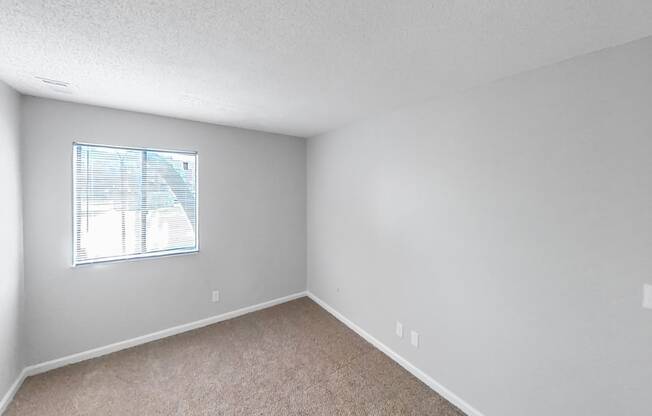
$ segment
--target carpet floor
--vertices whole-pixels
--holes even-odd
[[[307,297],[195,330],[27,378],[7,410],[5,416],[60,415],[328,415],[411,415],[460,416],[461,412],[381,352],[372,346]]]

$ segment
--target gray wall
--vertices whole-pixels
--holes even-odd
[[[306,229],[305,202],[305,140],[297,138],[36,98],[24,97],[23,102],[23,151],[25,264],[28,336],[28,363],[32,364],[116,342],[305,290]],[[73,140],[107,144],[199,151],[199,220],[201,253],[71,268],[71,147]],[[211,303],[212,289],[220,289],[220,303]]]
[[[503,80],[459,95],[382,115],[308,141],[308,286],[311,291],[488,416],[545,415],[649,415],[652,402],[652,310],[642,309],[642,285],[652,279],[652,39],[646,39]],[[396,319],[422,335],[419,350],[393,335]]]
[[[0,191],[2,196],[0,206],[0,401],[16,379],[23,367],[22,353],[24,296],[23,271],[22,213],[21,208],[20,151],[19,119],[20,99],[18,94],[0,81]]]

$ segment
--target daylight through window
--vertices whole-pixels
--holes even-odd
[[[73,264],[78,264],[190,252],[197,251],[197,154],[193,152],[179,152],[92,145],[74,143],[73,148]]]

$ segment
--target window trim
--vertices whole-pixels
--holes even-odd
[[[162,149],[157,148],[111,145],[107,145],[82,141],[73,141],[71,148],[71,168],[72,172],[71,177],[71,228],[72,232],[71,249],[71,266],[74,267],[103,263],[123,262],[128,261],[199,253],[200,249],[200,227],[199,206],[200,202],[199,195],[199,156],[197,151]],[[195,158],[195,196],[196,200],[195,207],[195,243],[194,247],[156,251],[144,253],[105,257],[88,260],[76,261],[75,256],[76,248],[75,244],[77,235],[75,220],[77,212],[75,201],[76,196],[75,189],[76,174],[75,170],[75,145],[94,147],[111,148],[129,150],[147,151],[193,155]]]

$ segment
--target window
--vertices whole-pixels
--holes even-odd
[[[115,147],[73,143],[73,261],[75,265],[104,261],[136,258],[192,252],[198,250],[197,225],[197,154],[193,152],[181,152]]]

